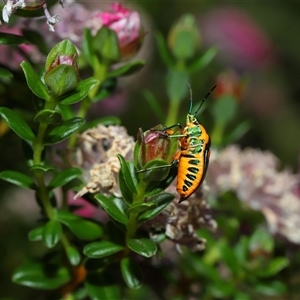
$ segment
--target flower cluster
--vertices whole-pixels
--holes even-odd
[[[60,19],[58,15],[51,16],[48,10],[45,0],[34,1],[30,0],[7,0],[2,10],[2,17],[4,22],[8,23],[9,21],[10,16],[18,9],[31,10],[37,10],[41,8],[42,7],[44,11],[45,16],[47,20],[47,24],[50,31],[54,31],[54,27],[57,22],[59,22]],[[60,0],[60,4],[63,5],[63,1],[61,0]],[[1,22],[0,20],[0,24],[1,26]]]
[[[132,137],[128,135],[125,128],[120,126],[110,126],[98,125],[98,126],[87,130],[82,133],[79,138],[79,147],[77,150],[74,163],[85,171],[84,177],[87,183],[76,195],[75,198],[80,197],[87,193],[93,193],[100,192],[106,194],[112,194],[119,197],[121,196],[118,184],[118,176],[120,168],[120,164],[116,155],[116,154],[120,154],[127,159],[131,159],[134,143],[134,141]]]
[[[177,195],[173,201],[169,204],[163,212],[156,217],[144,223],[142,227],[150,232],[154,238],[157,233],[164,232],[167,237],[179,246],[183,245],[187,247],[192,251],[200,251],[204,249],[206,241],[197,234],[197,229],[205,228],[215,232],[217,225],[211,214],[210,208],[206,200],[209,193],[209,189],[205,182],[201,186],[195,193],[182,203],[178,203],[179,195]],[[175,182],[166,190],[175,193],[176,189]]]
[[[276,157],[270,152],[257,150],[249,148],[242,150],[236,146],[230,146],[219,152],[212,151],[208,175],[208,179],[212,194],[219,195],[227,191],[234,191],[239,199],[248,205],[249,208],[261,211],[266,218],[271,233],[279,235],[294,243],[300,244],[300,234],[298,229],[300,225],[300,199],[296,192],[299,181],[297,177],[287,170],[277,171],[278,161]]]

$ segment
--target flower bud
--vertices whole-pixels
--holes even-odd
[[[78,61],[78,55],[76,50],[73,44],[69,40],[64,40],[55,46],[50,52],[47,58],[46,63],[46,68],[45,82],[52,93],[57,96],[60,96],[70,91],[75,89],[79,83]]]
[[[172,162],[174,156],[177,151],[178,145],[177,139],[172,139],[168,138],[168,132],[165,131],[163,125],[157,125],[157,126],[143,133],[141,128],[139,130],[137,138],[138,140],[137,144],[138,146],[138,151],[135,151],[134,156],[135,154],[135,160],[140,168],[142,168],[149,162],[156,159],[165,160],[167,165]]]
[[[237,73],[231,70],[230,70],[223,72],[217,76],[216,80],[216,84],[217,86],[214,93],[216,98],[219,98],[223,96],[232,96],[239,101],[242,97],[244,93],[245,87],[245,83],[240,77]]]
[[[168,36],[168,45],[173,55],[179,60],[186,60],[191,58],[195,55],[195,51],[199,48],[200,42],[200,34],[196,26],[194,17],[191,15],[184,15],[171,29]]]
[[[111,10],[109,11],[95,13],[92,19],[87,22],[87,27],[89,27],[95,36],[101,28],[106,27],[112,30],[116,33],[118,40],[118,44],[121,56],[122,59],[126,59],[134,55],[139,49],[142,43],[143,38],[145,34],[142,28],[141,23],[140,16],[138,12],[129,10],[130,9],[125,8],[119,3],[115,3],[111,5]]]

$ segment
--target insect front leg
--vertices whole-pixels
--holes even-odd
[[[175,159],[169,164],[158,166],[156,166],[152,167],[139,170],[136,171],[137,174],[145,172],[150,170],[159,169],[166,168],[170,168],[176,165],[177,165],[178,162],[179,161]]]

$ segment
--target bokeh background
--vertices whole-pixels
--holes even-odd
[[[201,34],[200,46],[203,50],[214,45],[218,51],[216,59],[200,74],[195,73],[191,80],[194,101],[200,101],[203,97],[220,78],[233,78],[238,81],[242,92],[239,98],[240,114],[239,118],[249,120],[251,124],[249,131],[239,140],[240,147],[251,147],[272,151],[281,160],[281,168],[289,168],[298,173],[300,141],[299,131],[300,127],[300,40],[299,36],[300,20],[300,1],[198,1],[178,0],[162,1],[156,0],[148,1],[123,1],[123,4],[141,12],[144,29],[147,33],[142,46],[137,56],[147,61],[146,67],[135,75],[127,77],[119,81],[117,90],[113,97],[97,104],[90,115],[91,119],[97,116],[117,115],[130,134],[135,136],[139,126],[146,130],[160,122],[149,106],[144,95],[145,91],[150,91],[159,100],[162,110],[167,111],[168,102],[165,86],[167,70],[161,59],[157,50],[155,35],[159,30],[166,37],[172,25],[185,13],[193,14]],[[28,242],[27,233],[38,216],[38,209],[33,202],[25,201],[33,196],[30,192],[17,189],[0,181],[0,261],[1,277],[0,284],[0,299],[35,299],[35,292],[27,288],[12,284],[10,278],[13,271],[28,255],[33,256],[43,251],[36,244]],[[20,142],[17,136],[4,128],[0,128],[5,134],[1,134],[0,145],[0,171],[7,169],[26,170]],[[20,69],[16,66],[16,75],[14,85],[18,89],[9,89],[2,82],[0,93],[0,104],[26,110],[31,104],[30,90],[22,83],[23,78]],[[92,9],[107,8],[112,1],[76,1]],[[188,98],[181,104],[180,123],[184,121],[189,106]],[[4,65],[8,60],[3,61],[6,49],[0,48],[0,62]],[[205,125],[208,131],[212,125],[208,117],[205,117]],[[205,114],[209,109],[210,99],[206,103]],[[71,4],[66,1],[66,11]]]

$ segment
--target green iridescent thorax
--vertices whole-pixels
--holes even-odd
[[[200,124],[195,115],[189,114],[187,116],[187,120],[186,124],[185,133],[190,137],[196,137],[196,138],[201,136],[202,132],[200,126],[199,126]]]
[[[202,134],[202,131],[199,122],[195,116],[188,113],[187,118],[187,122],[185,130],[185,134],[189,135],[188,136],[190,148],[189,146],[189,154],[197,154],[201,152],[202,152],[204,145],[204,141],[205,140],[201,139]]]

